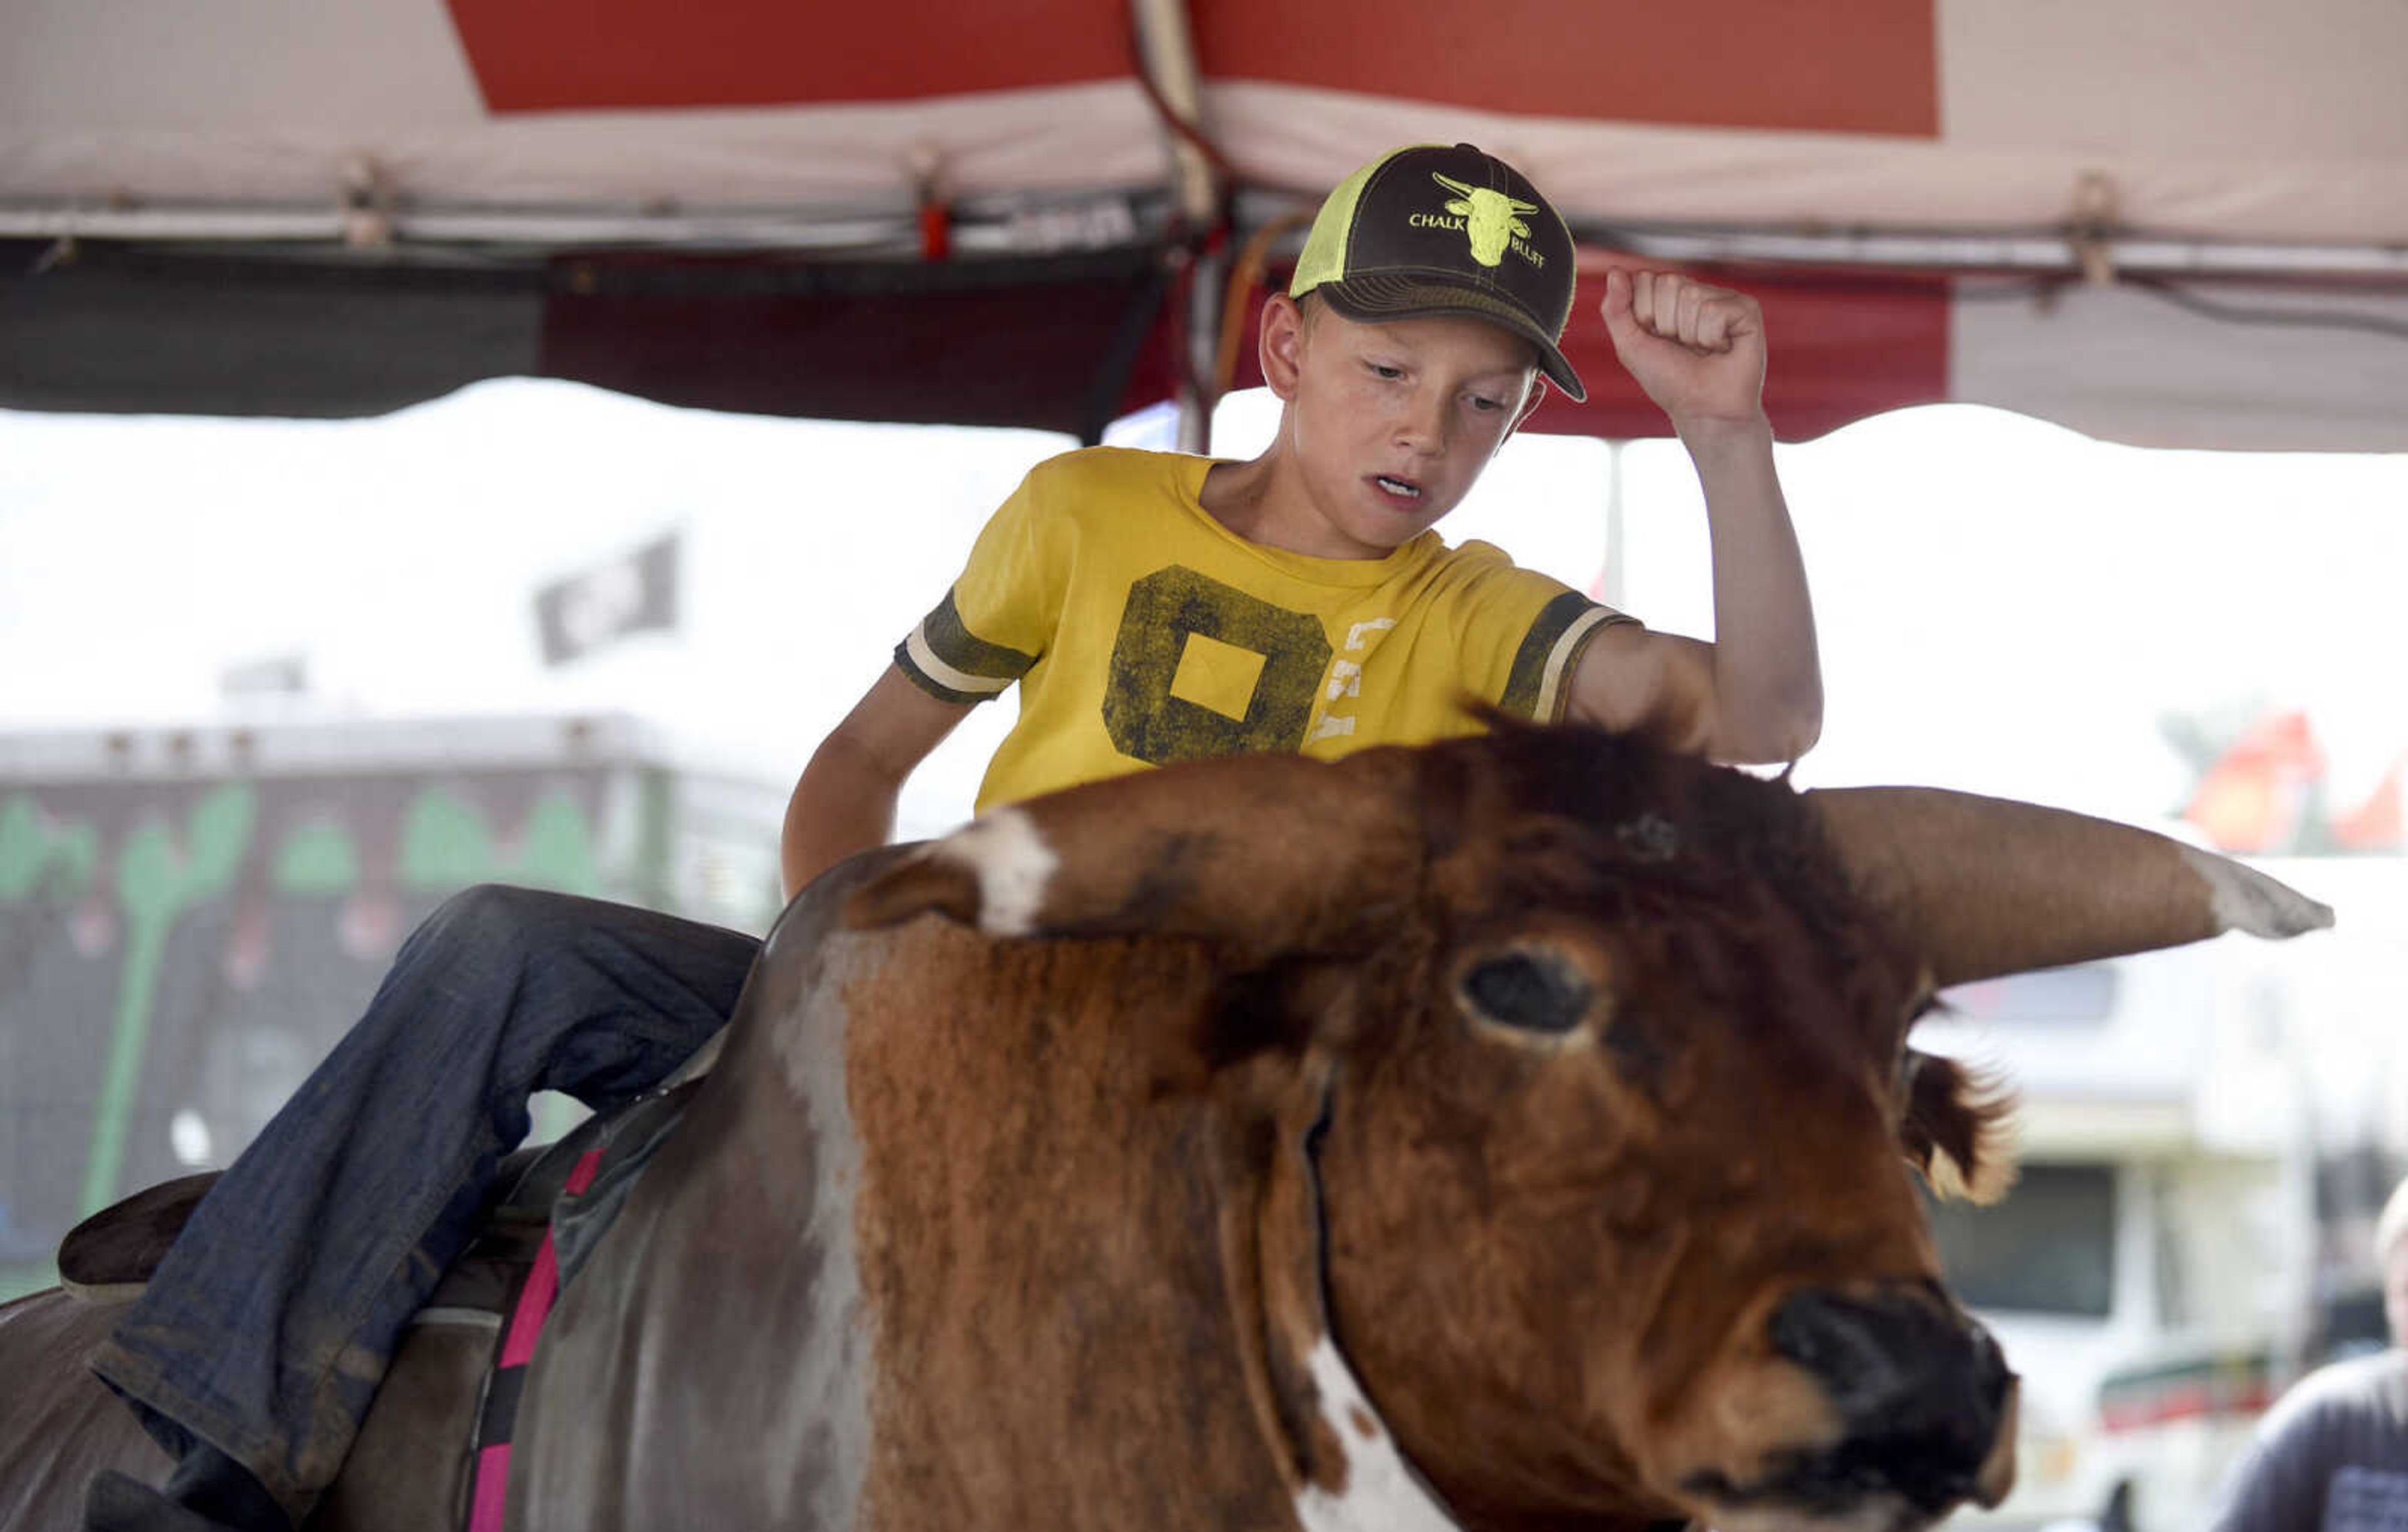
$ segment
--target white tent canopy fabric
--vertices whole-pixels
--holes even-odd
[[[1579,113],[1515,110],[1513,83],[1483,73],[1580,44],[1611,48],[1624,7],[1565,3],[1479,6],[1482,56],[1450,80],[1444,6],[1342,3],[1316,20],[1254,2],[1265,26],[1247,51],[1299,54],[1292,79],[1221,75],[1211,44],[1230,28],[1227,6],[1199,5],[1207,129],[1249,180],[1304,191],[1325,188],[1362,160],[1366,145],[1466,136],[1514,158],[1574,218],[1828,228],[2028,230],[2068,222],[2086,175],[2112,183],[2118,222],[2147,234],[2207,239],[2408,247],[2408,10],[2387,0],[1947,0],[1808,7],[1722,3],[1705,31],[1737,36],[1689,58],[1599,59]],[[959,196],[1156,184],[1165,175],[1163,143],[1119,35],[1126,24],[1112,0],[964,7],[921,0],[811,19],[839,49],[871,27],[890,29],[929,58],[927,92],[900,101],[799,94],[842,69],[797,71],[792,103],[730,105],[695,81],[690,107],[619,104],[634,92],[586,85],[587,107],[494,105],[462,31],[479,7],[425,0],[235,0],[200,8],[168,0],[17,0],[0,19],[0,197],[10,205],[336,200],[355,160],[373,160],[412,198],[433,204],[661,203],[851,207],[911,196],[930,168]],[[952,92],[944,52],[963,46],[962,12],[1010,19],[1026,52],[1057,30],[1089,34],[1073,56],[1027,87]],[[1378,93],[1335,66],[1333,87],[1312,84],[1313,50],[1359,29],[1429,32],[1426,64]],[[1754,124],[1673,119],[1687,75],[1728,76],[1734,64],[1781,64],[1821,77],[1787,86],[1742,78],[1721,92],[1784,91]],[[751,5],[652,7],[660,28],[736,49]],[[1800,26],[1834,38],[1824,58],[1782,58]],[[1928,37],[1929,50],[1907,64],[1880,24]],[[628,4],[551,13],[608,22]],[[510,68],[499,40],[480,49],[489,70]],[[1642,95],[1616,86],[1634,73],[1651,80]]]
[[[1196,0],[1187,10],[1108,0],[894,0],[876,7],[789,7],[767,0],[594,0],[570,11],[505,0],[235,0],[201,8],[165,0],[19,0],[0,14],[0,238],[342,244],[397,253],[624,248],[924,258],[922,208],[951,209],[954,262],[1142,240],[1157,232],[1174,156],[1137,61],[1168,25],[1199,98],[1195,125],[1253,206],[1297,205],[1395,142],[1470,139],[1514,161],[1549,192],[1594,254],[1713,260],[1736,281],[1851,273],[1943,279],[1896,393],[2001,404],[2121,439],[2183,445],[2408,451],[2408,9],[2386,0],[1728,0],[1711,7],[1647,7],[1584,1]],[[1843,401],[1810,418],[1823,427],[1859,406]],[[21,281],[0,316],[38,300]],[[1613,429],[1609,412],[1559,429]]]

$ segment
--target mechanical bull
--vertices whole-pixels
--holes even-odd
[[[1920,1527],[2010,1485],[2015,1384],[1993,1343],[1946,1296],[1912,1181],[1995,1192],[2000,1102],[1905,1037],[1941,985],[2244,930],[2281,937],[2329,922],[2325,909],[2242,866],[2142,832],[2023,805],[1908,788],[1804,793],[1596,733],[1505,727],[1486,737],[1319,764],[1281,756],[1204,763],[1100,783],[989,815],[942,842],[860,858],[814,885],[773,932],[715,1070],[559,1306],[524,1385],[509,1503],[520,1528],[1296,1528],[1307,1532],[1618,1528],[1693,1516],[1723,1529]],[[403,1355],[346,1473],[380,1488],[335,1497],[320,1525],[441,1525],[457,1499],[464,1385]],[[0,1376],[26,1377],[29,1334],[64,1352],[55,1297],[0,1311]],[[71,1526],[71,1506],[21,1506],[7,1526]],[[0,1510],[26,1455],[0,1429]]]

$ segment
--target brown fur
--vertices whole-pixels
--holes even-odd
[[[858,1011],[893,1020],[856,1031],[848,1067],[864,1162],[864,1286],[878,1295],[879,1389],[868,1496],[877,1527],[1196,1525],[1210,1496],[1209,1525],[1279,1525],[1289,1482],[1248,1400],[1293,1396],[1295,1380],[1250,1374],[1241,1357],[1263,1347],[1239,1324],[1261,1301],[1250,1261],[1221,1256],[1224,1214],[1251,1234],[1272,1147],[1268,1116],[1222,1117],[1192,1095],[1158,1095],[1126,1057],[1131,1022],[1180,1029],[1210,995],[1210,969],[1197,947],[1155,940],[992,947],[964,934],[918,925],[853,986]],[[982,976],[975,994],[957,983],[971,971]]]

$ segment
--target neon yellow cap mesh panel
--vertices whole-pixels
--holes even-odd
[[[1414,148],[1443,147],[1435,145],[1402,146],[1358,168],[1335,187],[1322,205],[1311,229],[1289,289],[1290,297],[1299,297],[1323,283],[1345,279],[1346,253],[1359,200],[1369,179],[1398,155]]]

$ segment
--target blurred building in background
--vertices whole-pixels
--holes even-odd
[[[625,716],[307,723],[0,736],[0,1297],[50,1281],[57,1240],[81,1216],[138,1187],[232,1159],[351,1024],[408,931],[449,895],[480,881],[507,881],[632,902],[753,932],[765,931],[781,908],[775,850],[786,787],[680,766],[661,740]],[[538,1106],[538,1131],[561,1126],[575,1110],[552,1100]]]

